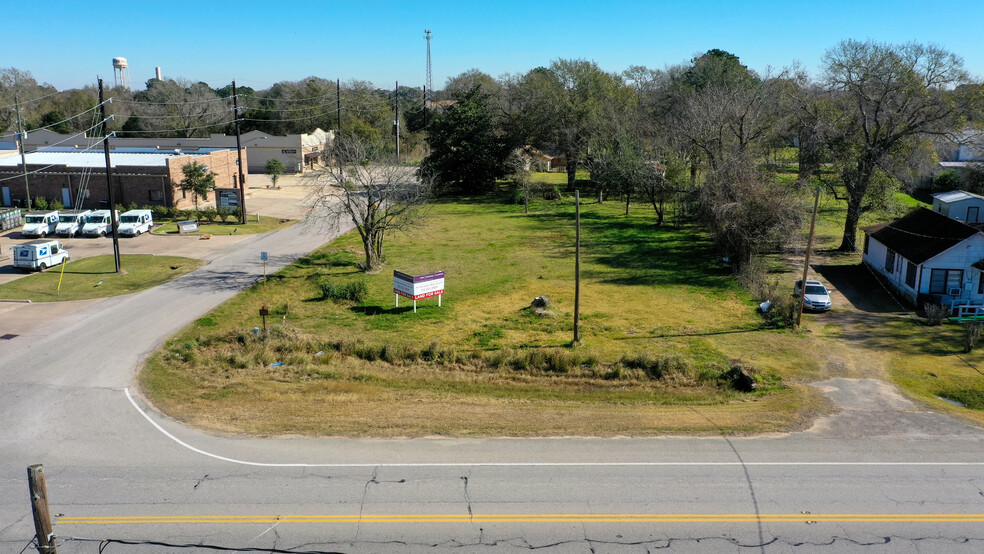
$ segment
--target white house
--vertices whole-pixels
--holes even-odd
[[[984,235],[980,231],[984,224],[968,224],[925,208],[921,208],[897,220],[863,228],[865,235],[862,261],[876,272],[901,296],[918,307],[933,298],[946,305],[955,306],[969,305],[984,306]]]
[[[975,223],[984,222],[984,196],[962,191],[949,191],[931,195],[933,199],[932,210],[950,218],[969,223]]]

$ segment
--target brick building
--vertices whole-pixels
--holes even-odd
[[[212,150],[207,152],[191,154],[178,152],[158,153],[111,152],[112,179],[118,205],[130,204],[186,208],[194,205],[194,198],[180,189],[179,183],[184,178],[182,167],[193,162],[203,164],[216,174],[215,183],[217,188],[238,188],[237,154],[235,150]],[[104,152],[33,152],[26,155],[29,188],[32,198],[42,197],[69,206],[88,209],[105,208],[108,204]],[[26,193],[20,156],[14,150],[0,155],[0,206],[25,206]],[[215,203],[214,194],[209,194],[203,204]],[[243,159],[245,164],[248,156],[244,150]]]
[[[330,149],[334,140],[334,132],[316,129],[310,133],[277,136],[254,130],[241,135],[241,144],[244,152],[249,154],[248,172],[265,173],[265,165],[271,159],[279,159],[288,173],[307,171],[316,163],[320,155]],[[111,149],[122,151],[142,149],[166,152],[178,149],[184,152],[204,152],[215,149],[236,149],[237,145],[235,135],[211,134],[209,138],[149,138],[113,137],[110,142]],[[24,143],[27,152],[49,150],[53,147],[81,150],[90,148],[87,138],[77,135],[58,134],[47,129],[39,129],[28,133]]]

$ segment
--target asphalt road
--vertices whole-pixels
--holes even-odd
[[[446,551],[643,552],[666,548],[681,552],[790,551],[952,552],[984,550],[984,431],[923,411],[877,381],[833,380],[820,384],[844,411],[801,433],[756,438],[367,440],[218,437],[191,430],[150,410],[132,385],[135,366],[166,337],[254,281],[262,271],[259,251],[270,251],[272,270],[317,247],[325,238],[298,226],[242,241],[201,270],[157,288],[88,305],[0,345],[0,552],[21,552],[33,535],[25,467],[44,463],[59,552],[167,552],[252,551],[383,552]]]

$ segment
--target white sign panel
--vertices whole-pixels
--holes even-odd
[[[403,297],[415,300],[437,296],[444,294],[444,271],[420,276],[412,276],[398,271],[394,271],[394,293]]]

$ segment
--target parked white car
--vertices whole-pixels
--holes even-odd
[[[81,231],[86,221],[86,217],[91,213],[91,210],[69,210],[60,212],[55,232],[58,236],[67,237],[74,237]]]
[[[149,232],[153,224],[152,214],[151,210],[141,210],[131,210],[126,212],[120,216],[120,224],[118,229],[119,235],[130,236],[138,236],[145,232]]]
[[[21,232],[24,236],[45,238],[44,237],[55,232],[59,219],[59,215],[58,211],[38,211],[27,214],[24,218],[24,225]]]
[[[43,271],[48,268],[68,261],[70,257],[69,253],[58,240],[35,240],[15,245],[13,249],[14,267],[26,271],[36,270]]]
[[[819,280],[806,280],[806,289],[804,299],[804,309],[818,311],[827,311],[831,309],[832,304],[829,292]],[[794,289],[794,296],[798,298],[802,290],[802,280],[797,280]]]

